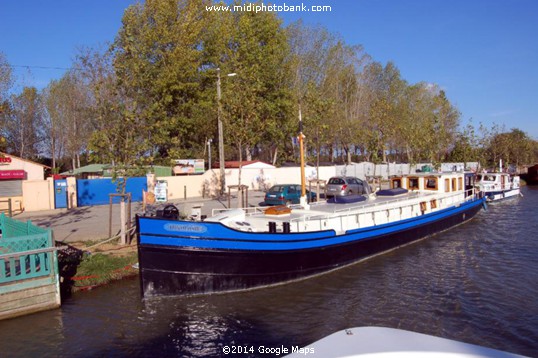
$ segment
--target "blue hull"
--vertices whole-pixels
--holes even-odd
[[[455,207],[393,223],[352,230],[340,235],[331,230],[303,233],[252,233],[234,230],[219,223],[175,221],[152,217],[137,217],[139,261],[142,295],[148,296],[198,294],[243,290],[289,282],[333,270],[371,256],[409,243],[450,228],[471,219],[481,208],[485,199],[477,199]]]

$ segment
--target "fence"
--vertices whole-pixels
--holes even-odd
[[[118,193],[117,189],[117,185],[111,178],[104,178],[100,179],[77,179],[77,202],[79,207],[81,206],[104,205],[109,204],[109,194]],[[127,179],[125,193],[131,193],[132,201],[142,201],[142,192],[147,190],[147,177],[134,177]],[[121,200],[117,196],[113,203],[117,203]]]
[[[52,238],[52,234],[50,230],[46,230],[34,225],[29,221],[26,223],[11,219],[3,214],[0,217],[0,229],[2,233],[0,240],[0,284],[21,280],[50,275],[55,272],[54,268],[56,263],[55,247]]]
[[[31,313],[59,307],[61,303],[59,284],[59,276],[57,254],[51,231],[33,225],[29,222],[20,222],[0,214],[0,319],[5,319]]]

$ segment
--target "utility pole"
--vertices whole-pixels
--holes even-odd
[[[221,83],[220,68],[217,68],[217,86],[218,116],[218,122],[219,158],[220,194],[221,196],[225,194],[225,160],[224,151],[223,128],[222,118],[221,97]],[[236,73],[231,73],[226,75],[230,77],[236,75]]]
[[[217,90],[218,112],[218,119],[219,153],[219,160],[220,176],[219,180],[220,184],[220,196],[224,195],[225,183],[225,167],[224,150],[223,131],[223,127],[221,115],[221,87],[220,68],[217,68]]]

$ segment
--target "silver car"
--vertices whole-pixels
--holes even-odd
[[[360,179],[355,177],[341,176],[336,177],[331,177],[328,182],[327,187],[327,197],[340,196],[345,196],[355,194],[359,194],[359,195],[367,193],[367,189],[365,188],[367,184]]]

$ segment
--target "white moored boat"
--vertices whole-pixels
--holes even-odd
[[[477,177],[476,187],[484,193],[488,201],[496,201],[508,198],[515,197],[520,195],[520,180],[519,176],[506,173],[496,173],[488,173],[478,174]]]
[[[520,177],[517,175],[513,175],[503,171],[502,159],[499,162],[499,172],[489,172],[478,174],[477,175],[475,187],[485,195],[487,201],[496,201],[521,195],[520,190]]]

